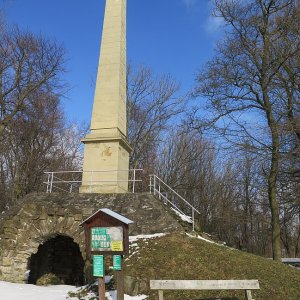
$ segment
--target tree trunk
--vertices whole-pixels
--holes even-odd
[[[272,245],[273,259],[277,261],[281,261],[281,234],[279,218],[279,209],[276,194],[276,186],[279,169],[280,149],[280,144],[278,126],[274,117],[273,112],[272,104],[270,100],[269,91],[270,88],[269,83],[270,80],[269,75],[271,60],[270,56],[271,50],[270,34],[268,29],[269,25],[269,14],[264,10],[263,13],[264,30],[262,31],[264,48],[262,59],[261,86],[265,113],[266,113],[266,117],[271,134],[271,161],[269,173],[267,177],[268,183],[268,196],[271,213],[272,237]]]
[[[272,140],[272,144],[271,161],[270,171],[268,175],[268,195],[271,212],[272,237],[273,259],[277,261],[281,261],[281,233],[279,217],[279,209],[277,201],[276,192],[276,187],[277,177],[279,169],[279,138],[278,129],[272,113],[270,107],[269,108],[270,103],[268,97],[266,97],[265,102],[267,105],[266,113],[267,113],[268,124],[271,131]]]
[[[272,220],[271,222],[272,226],[272,237],[273,255],[273,259],[279,261],[281,261],[281,245],[280,230],[279,215],[279,211],[278,204],[276,198],[276,188],[275,186],[276,182],[274,179],[274,175],[272,171],[271,171],[268,177],[268,193],[270,206],[271,210]]]

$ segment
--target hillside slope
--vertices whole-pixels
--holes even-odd
[[[150,299],[158,299],[157,291],[149,291],[149,279],[188,279],[192,280],[209,279],[259,279],[261,290],[252,292],[254,299],[273,300],[300,300],[300,270],[257,256],[224,246],[209,242],[193,237],[191,237],[184,233],[174,233],[164,236],[149,240],[139,240],[131,246],[131,254],[125,264],[125,274],[131,278],[138,278],[132,285],[132,292],[141,292],[145,294],[150,295]],[[165,293],[165,300],[215,299],[217,297],[228,300],[233,300],[244,299],[244,291],[194,291],[190,292],[182,291],[169,291]]]

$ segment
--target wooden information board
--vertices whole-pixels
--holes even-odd
[[[122,268],[123,255],[129,254],[129,224],[134,222],[121,215],[109,209],[104,208],[99,210],[88,218],[80,225],[84,227],[85,232],[86,246],[86,250],[89,257],[93,256],[93,276],[97,277],[99,285],[99,300],[105,300],[105,285],[104,278],[105,274],[104,267],[104,255],[113,255],[113,268],[116,272],[117,284],[117,300],[124,300],[124,278]]]

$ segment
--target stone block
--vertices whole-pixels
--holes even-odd
[[[48,216],[48,214],[44,211],[40,214],[39,219],[42,220],[47,220]]]
[[[12,233],[5,233],[4,236],[5,239],[14,240],[16,239],[16,234]]]
[[[74,217],[75,221],[82,221],[83,219],[83,215],[81,214],[75,214]]]
[[[5,277],[6,279],[7,275],[9,275],[13,273],[11,266],[3,266],[1,268],[0,266],[1,270],[2,273],[4,279]],[[12,282],[14,282],[13,280]]]
[[[14,227],[8,227],[4,228],[4,233],[7,234],[16,234],[18,231],[18,226]]]
[[[7,228],[14,228],[15,226],[15,224],[13,220],[7,220],[4,224],[4,226],[2,227]]]
[[[54,216],[56,214],[56,210],[53,208],[47,208],[47,212],[48,216]]]
[[[147,290],[147,285],[145,281],[135,277],[129,276],[125,276],[124,279],[124,287],[125,293],[130,295],[133,296],[134,296],[145,293]]]
[[[36,213],[36,205],[32,204],[26,204],[28,205],[24,206],[22,213],[28,217],[32,217],[36,215],[37,211]]]
[[[65,209],[63,208],[58,208],[56,214],[58,216],[64,216],[66,213]]]
[[[12,261],[11,258],[7,257],[3,257],[2,260],[2,265],[5,267],[11,266],[12,265]]]
[[[91,214],[95,211],[94,210],[93,208],[84,208],[83,210],[83,214],[84,216],[88,216],[93,215]]]

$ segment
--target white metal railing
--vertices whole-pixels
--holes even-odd
[[[46,181],[42,182],[46,185],[46,192],[51,193],[55,190],[61,191],[69,193],[74,192],[82,185],[88,186],[90,188],[90,192],[92,192],[94,187],[98,184],[113,183],[127,183],[130,187],[132,193],[135,193],[136,189],[136,184],[143,181],[140,179],[138,179],[138,173],[143,171],[143,169],[131,169],[127,170],[104,170],[82,171],[66,171],[48,172],[44,172],[47,177]],[[107,178],[107,174],[112,173],[116,173],[118,172],[127,172],[129,175],[128,179],[121,180],[111,179]],[[103,176],[98,176],[100,175],[102,172]],[[96,176],[99,179],[95,179]],[[101,179],[103,177],[106,179]],[[83,181],[83,177],[85,178]]]
[[[150,193],[156,196],[165,202],[165,204],[169,203],[174,210],[185,218],[191,220],[193,231],[195,230],[195,213],[199,214],[200,216],[200,212],[185,199],[174,190],[161,179],[157,176],[153,174],[154,175],[150,175]],[[187,215],[186,209],[191,211],[191,216]],[[184,206],[184,208],[179,208],[179,206]]]
[[[139,172],[143,172],[143,169],[131,169],[127,170],[111,170],[77,171],[68,171],[44,172],[47,176],[47,180],[43,182],[46,186],[46,192],[51,193],[54,191],[62,191],[68,193],[79,191],[79,187],[83,185],[90,188],[90,192],[92,193],[93,189],[97,184],[114,183],[125,183],[130,186],[129,190],[134,194],[136,191],[136,184],[142,182],[142,179],[138,179]],[[164,201],[165,204],[170,204],[172,209],[187,221],[192,223],[193,232],[195,229],[195,213],[200,214],[198,210],[179,194],[156,175],[150,175],[150,193],[156,196],[160,199]],[[107,175],[103,175],[103,180],[99,174],[100,173],[124,172],[130,173],[128,179],[124,180],[107,179]],[[192,215],[188,215],[190,211]]]

